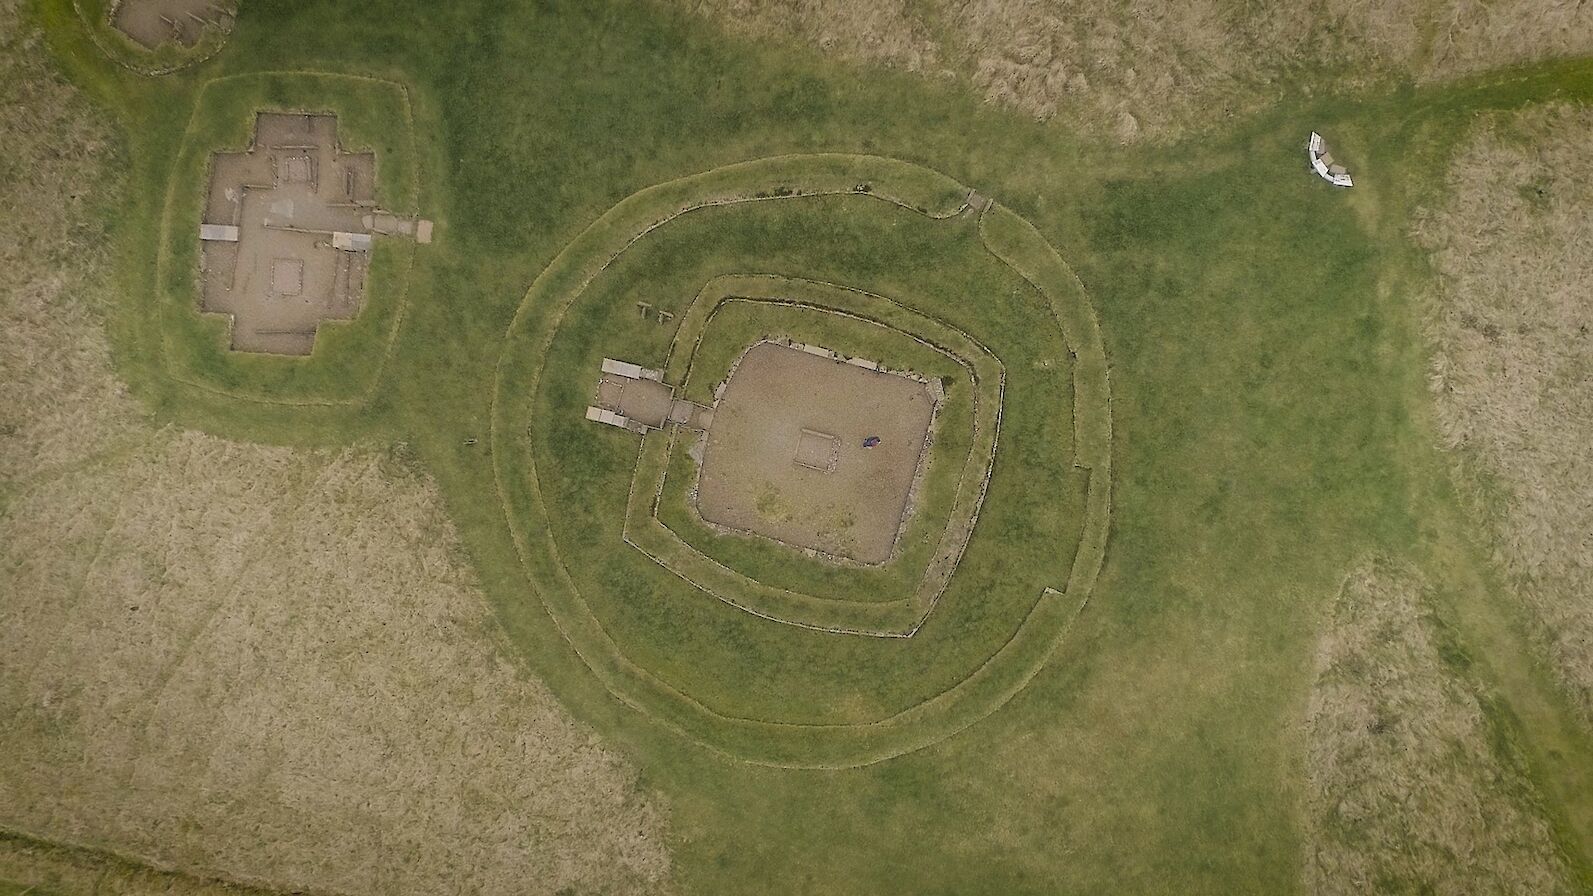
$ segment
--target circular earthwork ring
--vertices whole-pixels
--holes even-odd
[[[789,155],[731,165],[653,186],[624,199],[581,232],[534,280],[510,325],[496,371],[492,419],[492,452],[497,490],[519,556],[537,596],[575,652],[611,694],[685,736],[738,760],[781,767],[840,768],[866,765],[929,746],[981,720],[1021,691],[1052,656],[1092,591],[1104,557],[1111,507],[1111,424],[1108,371],[1099,328],[1083,288],[1052,246],[1025,219],[934,171],[898,160],[847,154]],[[1073,359],[1073,464],[1088,479],[1082,532],[1065,584],[1047,587],[1010,638],[958,683],[900,712],[854,725],[785,723],[722,714],[633,661],[609,635],[579,589],[554,539],[528,432],[533,426],[531,397],[537,394],[550,346],[570,306],[607,267],[647,234],[684,214],[710,207],[818,196],[847,196],[890,203],[937,220],[977,212],[983,247],[1033,286],[1049,305]]]
[[[218,0],[201,4],[178,2],[171,0],[72,0],[72,6],[93,44],[108,58],[120,66],[143,75],[156,76],[171,74],[212,58],[225,46],[237,14],[238,0]],[[148,39],[145,28],[163,22],[185,33],[193,42],[184,43],[174,38],[149,47],[133,37],[133,31]],[[132,32],[118,26],[117,17],[124,14],[137,21],[125,24]]]

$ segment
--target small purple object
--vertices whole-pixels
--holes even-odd
[[[869,436],[864,439],[862,445],[865,448],[871,448],[877,446],[881,440],[878,436]]]

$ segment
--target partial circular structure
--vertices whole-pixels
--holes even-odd
[[[170,74],[209,59],[225,46],[237,16],[239,0],[73,0],[74,8],[96,46],[110,59],[128,69],[150,76]]]
[[[1093,587],[1103,558],[1110,511],[1110,415],[1106,364],[1097,324],[1081,287],[1053,248],[1026,221],[938,173],[907,163],[865,155],[784,156],[734,165],[648,188],[623,201],[582,232],[535,280],[510,327],[496,377],[492,432],[495,473],[506,519],[535,592],[575,651],[613,695],[694,740],[744,761],[787,767],[847,767],[865,765],[927,746],[984,718],[1022,689],[1051,657]],[[1055,433],[1057,446],[1032,445],[1037,453],[1062,451],[1072,465],[1054,480],[1060,507],[1069,488],[1077,488],[1077,531],[1065,544],[1027,545],[1025,550],[1071,555],[1071,563],[1055,570],[1009,626],[994,622],[983,658],[957,670],[955,679],[884,713],[847,713],[846,698],[804,695],[828,714],[823,721],[780,718],[727,706],[726,698],[679,685],[694,649],[732,650],[731,630],[762,646],[789,638],[793,661],[829,656],[842,668],[842,658],[914,643],[919,639],[862,639],[755,619],[742,623],[689,600],[682,604],[660,583],[647,584],[623,557],[601,552],[601,539],[620,536],[621,520],[604,521],[616,472],[609,461],[632,436],[604,427],[569,429],[561,409],[584,400],[578,376],[558,367],[573,358],[595,364],[603,312],[578,301],[640,241],[690,212],[769,202],[797,202],[808,213],[872,208],[883,202],[946,228],[977,235],[978,250],[1031,288],[1066,344],[1066,358],[1035,358],[1032,368],[1058,368],[1072,376],[1069,420],[1027,420],[1019,434]],[[609,631],[633,612],[683,627],[666,652]],[[658,343],[640,324],[626,338],[639,347]],[[594,521],[575,531],[563,519],[584,509]],[[592,569],[589,557],[609,557],[614,569]],[[663,380],[663,372],[636,368],[639,374]],[[595,446],[590,453],[569,446],[582,442]],[[571,453],[554,459],[552,444]],[[651,293],[638,306],[661,300]],[[1029,388],[1031,403],[1044,390]],[[711,631],[691,630],[699,620]]]

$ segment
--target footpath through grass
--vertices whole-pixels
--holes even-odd
[[[227,47],[209,62],[157,80],[140,77],[103,59],[65,0],[41,0],[38,12],[67,71],[122,123],[130,178],[114,227],[124,303],[114,311],[113,334],[124,377],[165,419],[234,437],[297,444],[406,441],[441,483],[487,593],[526,666],[633,758],[672,807],[678,873],[688,892],[890,893],[1293,892],[1301,865],[1299,725],[1317,630],[1346,570],[1369,551],[1453,571],[1439,589],[1474,671],[1495,689],[1500,735],[1520,744],[1569,852],[1584,864],[1593,823],[1590,746],[1534,664],[1454,500],[1425,415],[1424,358],[1411,299],[1426,273],[1399,226],[1470,110],[1554,96],[1593,97],[1585,65],[1434,92],[1290,102],[1258,119],[1178,149],[1088,150],[1065,133],[992,110],[952,84],[844,67],[784,46],[731,42],[699,22],[642,4],[477,2],[310,5],[250,0]],[[498,352],[527,287],[569,241],[623,198],[651,185],[747,159],[816,151],[870,153],[918,162],[992,195],[1034,225],[1078,273],[1100,318],[1113,397],[1113,527],[1100,580],[1067,641],[1022,692],[995,714],[932,748],[860,770],[794,771],[751,766],[704,749],[609,696],[533,596],[496,500],[488,422]],[[415,257],[407,316],[369,402],[339,409],[267,406],[181,386],[165,374],[154,262],[166,185],[201,84],[220,75],[273,70],[335,71],[389,78],[409,85],[439,240]],[[1334,192],[1305,169],[1303,139],[1312,126],[1327,131],[1363,186]],[[784,703],[773,689],[742,696],[793,712],[849,714],[856,706]],[[830,670],[870,697],[867,665],[835,659]],[[872,286],[906,294],[914,278],[879,269]],[[1022,322],[985,307],[986,326],[1021,336]],[[982,531],[970,550],[971,572],[1002,568],[998,551],[977,560]],[[1016,481],[988,501],[1023,503],[1034,490]],[[791,239],[823,236],[816,220]]]

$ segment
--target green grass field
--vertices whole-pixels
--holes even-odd
[[[376,6],[251,1],[222,51],[176,74],[147,78],[106,58],[69,0],[40,0],[35,10],[63,70],[119,123],[128,173],[122,196],[106,196],[120,297],[109,322],[119,372],[162,421],[242,440],[309,446],[406,443],[437,482],[518,662],[633,762],[670,808],[679,889],[699,893],[1290,893],[1301,887],[1301,725],[1318,634],[1348,569],[1369,552],[1420,565],[1433,580],[1431,612],[1452,641],[1444,657],[1483,684],[1491,730],[1537,792],[1577,876],[1593,886],[1593,745],[1533,653],[1517,610],[1504,600],[1433,435],[1416,298],[1431,274],[1407,232],[1411,210],[1429,200],[1464,124],[1478,111],[1593,96],[1593,62],[1513,70],[1441,87],[1287,98],[1259,116],[1171,147],[1106,148],[991,106],[951,82],[838,64],[796,47],[731,41],[700,19],[643,3],[395,1]],[[707,597],[619,541],[637,442],[579,419],[598,356],[663,364],[673,330],[637,319],[635,300],[679,311],[713,278],[750,272],[820,280],[885,295],[968,333],[998,356],[1007,374],[999,448],[984,510],[951,586],[913,639],[877,639],[783,626]],[[211,323],[183,311],[196,145],[235,142],[251,103],[348,109],[352,142],[382,147],[384,186],[439,223],[436,243],[380,253],[370,307],[307,361],[228,358]],[[1329,133],[1359,186],[1337,192],[1308,173],[1302,145],[1311,128]],[[790,568],[786,583],[832,587],[856,580],[822,568]],[[734,561],[754,570],[781,562],[754,545]],[[998,204],[960,217],[964,185]],[[780,200],[682,208],[761,193]],[[663,225],[627,249],[637,226]]]

